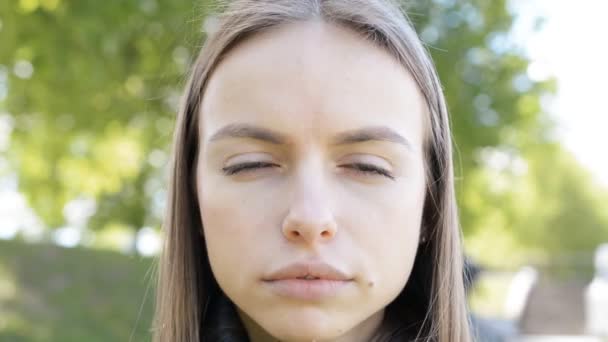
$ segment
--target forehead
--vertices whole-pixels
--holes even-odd
[[[204,141],[224,125],[242,122],[251,123],[285,132],[296,140],[328,137],[335,132],[370,125],[387,125],[406,137],[415,145],[422,144],[423,120],[426,110],[418,89],[409,72],[386,51],[346,28],[321,22],[300,22],[277,27],[247,39],[228,53],[210,77],[201,106],[201,135]]]

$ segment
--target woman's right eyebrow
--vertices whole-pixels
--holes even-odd
[[[332,140],[332,145],[342,145],[360,143],[372,141],[383,141],[396,143],[402,145],[411,150],[413,147],[409,140],[392,129],[387,126],[369,126],[361,128],[338,133]],[[290,140],[287,135],[270,129],[245,123],[233,123],[223,127],[213,134],[210,140],[211,142],[229,138],[246,138],[255,139],[277,145],[286,145],[290,144]]]
[[[289,140],[286,135],[266,128],[244,123],[232,123],[234,124],[229,124],[223,127],[211,136],[210,142],[231,138],[249,138],[264,141],[273,144],[282,145],[287,144]]]

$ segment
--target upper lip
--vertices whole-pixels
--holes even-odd
[[[262,279],[266,281],[271,281],[288,279],[303,278],[308,276],[325,280],[336,280],[342,281],[353,280],[346,273],[331,265],[323,262],[298,262],[287,265],[281,268]]]

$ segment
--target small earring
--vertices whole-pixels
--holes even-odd
[[[426,243],[426,236],[422,236],[421,239],[421,243]]]

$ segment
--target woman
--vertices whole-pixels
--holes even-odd
[[[192,68],[177,121],[165,231],[165,245],[160,262],[154,333],[156,341],[422,341],[463,342],[470,340],[463,285],[461,247],[454,193],[451,142],[446,106],[434,66],[411,25],[397,5],[385,0],[232,0],[219,17],[219,26],[208,38]]]

